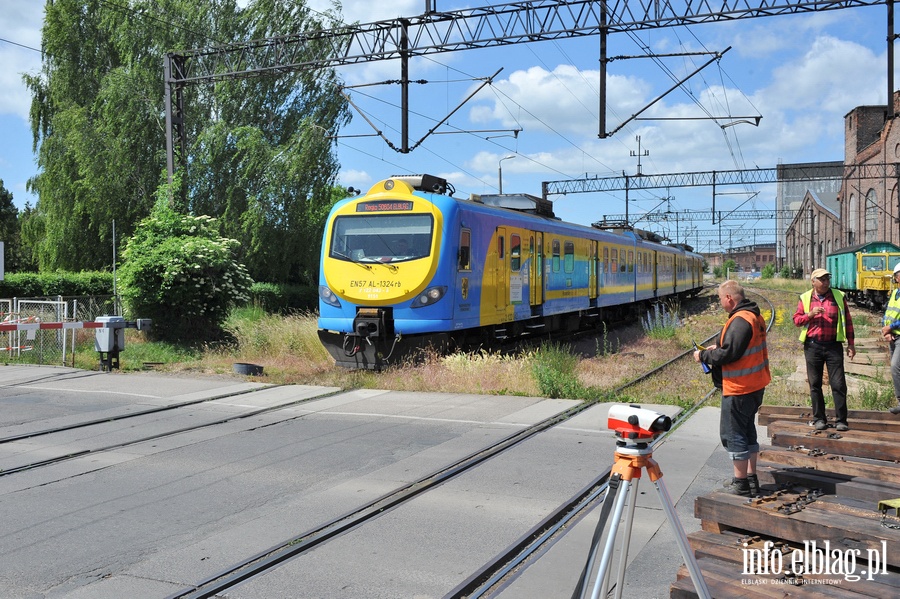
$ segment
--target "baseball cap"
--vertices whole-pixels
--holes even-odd
[[[825,269],[821,268],[817,268],[812,271],[811,276],[812,279],[816,279],[820,278],[824,276],[831,276],[831,273]]]

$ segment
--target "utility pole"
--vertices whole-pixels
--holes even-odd
[[[638,145],[638,149],[636,153],[633,149],[630,153],[630,157],[638,157],[636,176],[642,176],[641,163],[641,157],[649,156],[649,151],[645,150],[641,153],[641,136],[637,134],[636,139]]]
[[[641,136],[637,134],[636,139],[638,145],[638,149],[636,153],[634,150],[630,151],[630,156],[638,159],[637,164],[636,177],[642,177],[641,162],[641,158],[645,156],[649,156],[649,151],[645,150],[641,153]],[[629,225],[629,193],[628,176],[625,174],[625,179],[626,183],[625,188],[626,195],[625,196],[625,217],[626,225]]]

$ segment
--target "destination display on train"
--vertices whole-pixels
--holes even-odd
[[[409,211],[413,210],[413,202],[409,201],[367,201],[358,203],[356,209],[357,212],[371,212],[394,211]]]

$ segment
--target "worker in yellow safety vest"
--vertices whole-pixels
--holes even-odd
[[[898,404],[888,409],[892,414],[900,415],[900,351],[896,351],[897,341],[900,336],[900,262],[894,267],[892,277],[896,288],[891,291],[883,319],[882,335],[890,343],[891,361],[891,373],[895,394]]]
[[[831,289],[831,273],[819,267],[811,273],[812,289],[801,295],[793,320],[796,326],[802,328],[799,339],[803,343],[813,416],[812,425],[818,430],[824,430],[829,427],[822,388],[824,369],[827,368],[835,409],[836,431],[848,431],[847,386],[844,370],[843,343],[847,344],[846,355],[852,360],[856,354],[852,319],[842,291]]]

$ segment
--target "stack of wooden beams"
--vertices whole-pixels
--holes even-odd
[[[716,492],[695,499],[695,515],[701,522],[701,530],[688,536],[712,597],[780,598],[791,597],[900,597],[900,515],[897,500],[900,496],[900,417],[886,412],[850,411],[849,418],[850,431],[838,432],[831,428],[818,432],[810,426],[811,415],[809,407],[762,406],[759,416],[759,426],[767,426],[772,445],[760,451],[758,469],[763,496],[753,499]],[[684,565],[670,588],[672,598],[698,597]]]

